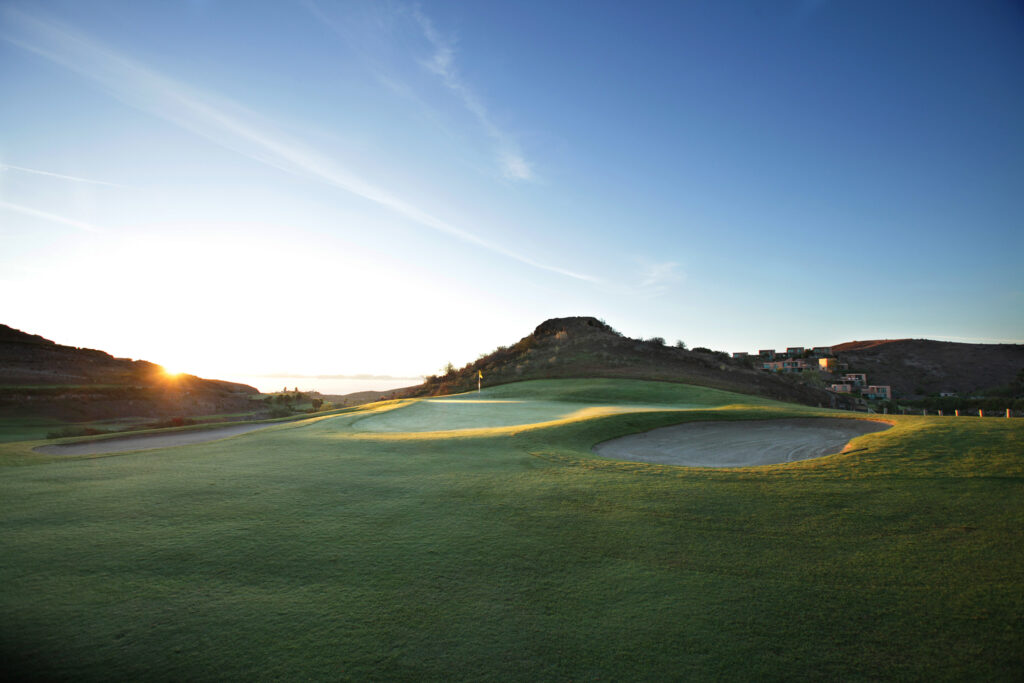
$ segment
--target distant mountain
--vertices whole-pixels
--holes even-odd
[[[671,381],[710,387],[810,405],[845,407],[848,400],[789,377],[770,374],[754,368],[752,361],[733,359],[723,352],[688,350],[665,345],[662,340],[642,340],[625,337],[604,322],[592,317],[569,317],[546,320],[528,335],[509,347],[502,347],[476,361],[442,376],[428,377],[423,385],[395,392],[396,396],[438,395],[476,389],[478,372],[482,372],[486,386],[530,379],[600,377]]]
[[[102,351],[60,345],[41,337],[0,324],[0,416],[44,416],[67,420],[94,420],[125,417],[159,417],[204,415],[252,410],[251,397],[260,392],[249,385],[200,378],[190,375],[168,376],[160,366],[146,361],[116,358]]]
[[[346,394],[324,395],[322,397],[336,407],[348,407],[367,404],[392,397],[396,394],[408,391],[408,388],[388,391],[379,391],[371,390],[356,392]]]
[[[832,347],[832,352],[842,361],[848,364],[850,372],[865,372],[869,383],[891,385],[897,397],[911,398],[949,391],[963,395],[998,390],[1014,383],[1024,368],[1024,344],[973,344],[917,339],[883,340],[853,341]]]

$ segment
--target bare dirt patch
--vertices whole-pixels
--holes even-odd
[[[176,432],[164,434],[139,435],[67,444],[56,444],[37,447],[34,451],[45,454],[69,456],[105,454],[180,446],[206,442],[238,435],[272,426],[274,424],[246,424],[202,430]]]
[[[745,467],[785,463],[824,456],[841,452],[854,437],[891,428],[890,424],[870,420],[826,418],[797,418],[768,420],[721,422],[696,422],[661,428],[604,442],[594,447],[594,452],[602,458],[695,467]]]

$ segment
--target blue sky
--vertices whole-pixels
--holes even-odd
[[[1024,9],[1015,2],[673,2],[669,3],[431,2],[0,2],[0,312],[3,322],[60,341],[224,378],[264,372],[419,375],[513,342],[549,316],[594,315],[632,336],[658,336],[729,351],[876,338],[924,337],[968,341],[1024,342]]]

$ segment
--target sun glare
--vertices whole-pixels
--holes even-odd
[[[164,366],[161,366],[163,372],[167,377],[172,378],[177,378],[183,374],[182,371]]]

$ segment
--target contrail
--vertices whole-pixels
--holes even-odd
[[[332,159],[299,142],[259,127],[259,116],[228,100],[205,94],[144,67],[105,46],[55,23],[43,20],[12,8],[2,10],[8,27],[17,26],[23,35],[16,36],[0,32],[0,37],[10,43],[61,65],[97,83],[112,96],[133,107],[164,119],[222,146],[260,162],[287,172],[315,179],[369,200],[419,224],[536,268],[584,281],[597,282],[598,278],[540,262],[449,223],[364,180]]]
[[[127,186],[115,183],[73,176],[8,164],[0,163],[0,170],[12,170],[77,182],[106,186],[112,187],[127,188]]]
[[[101,233],[103,230],[91,224],[29,207],[0,200],[0,208],[6,209],[34,217],[77,228],[94,233]]]

